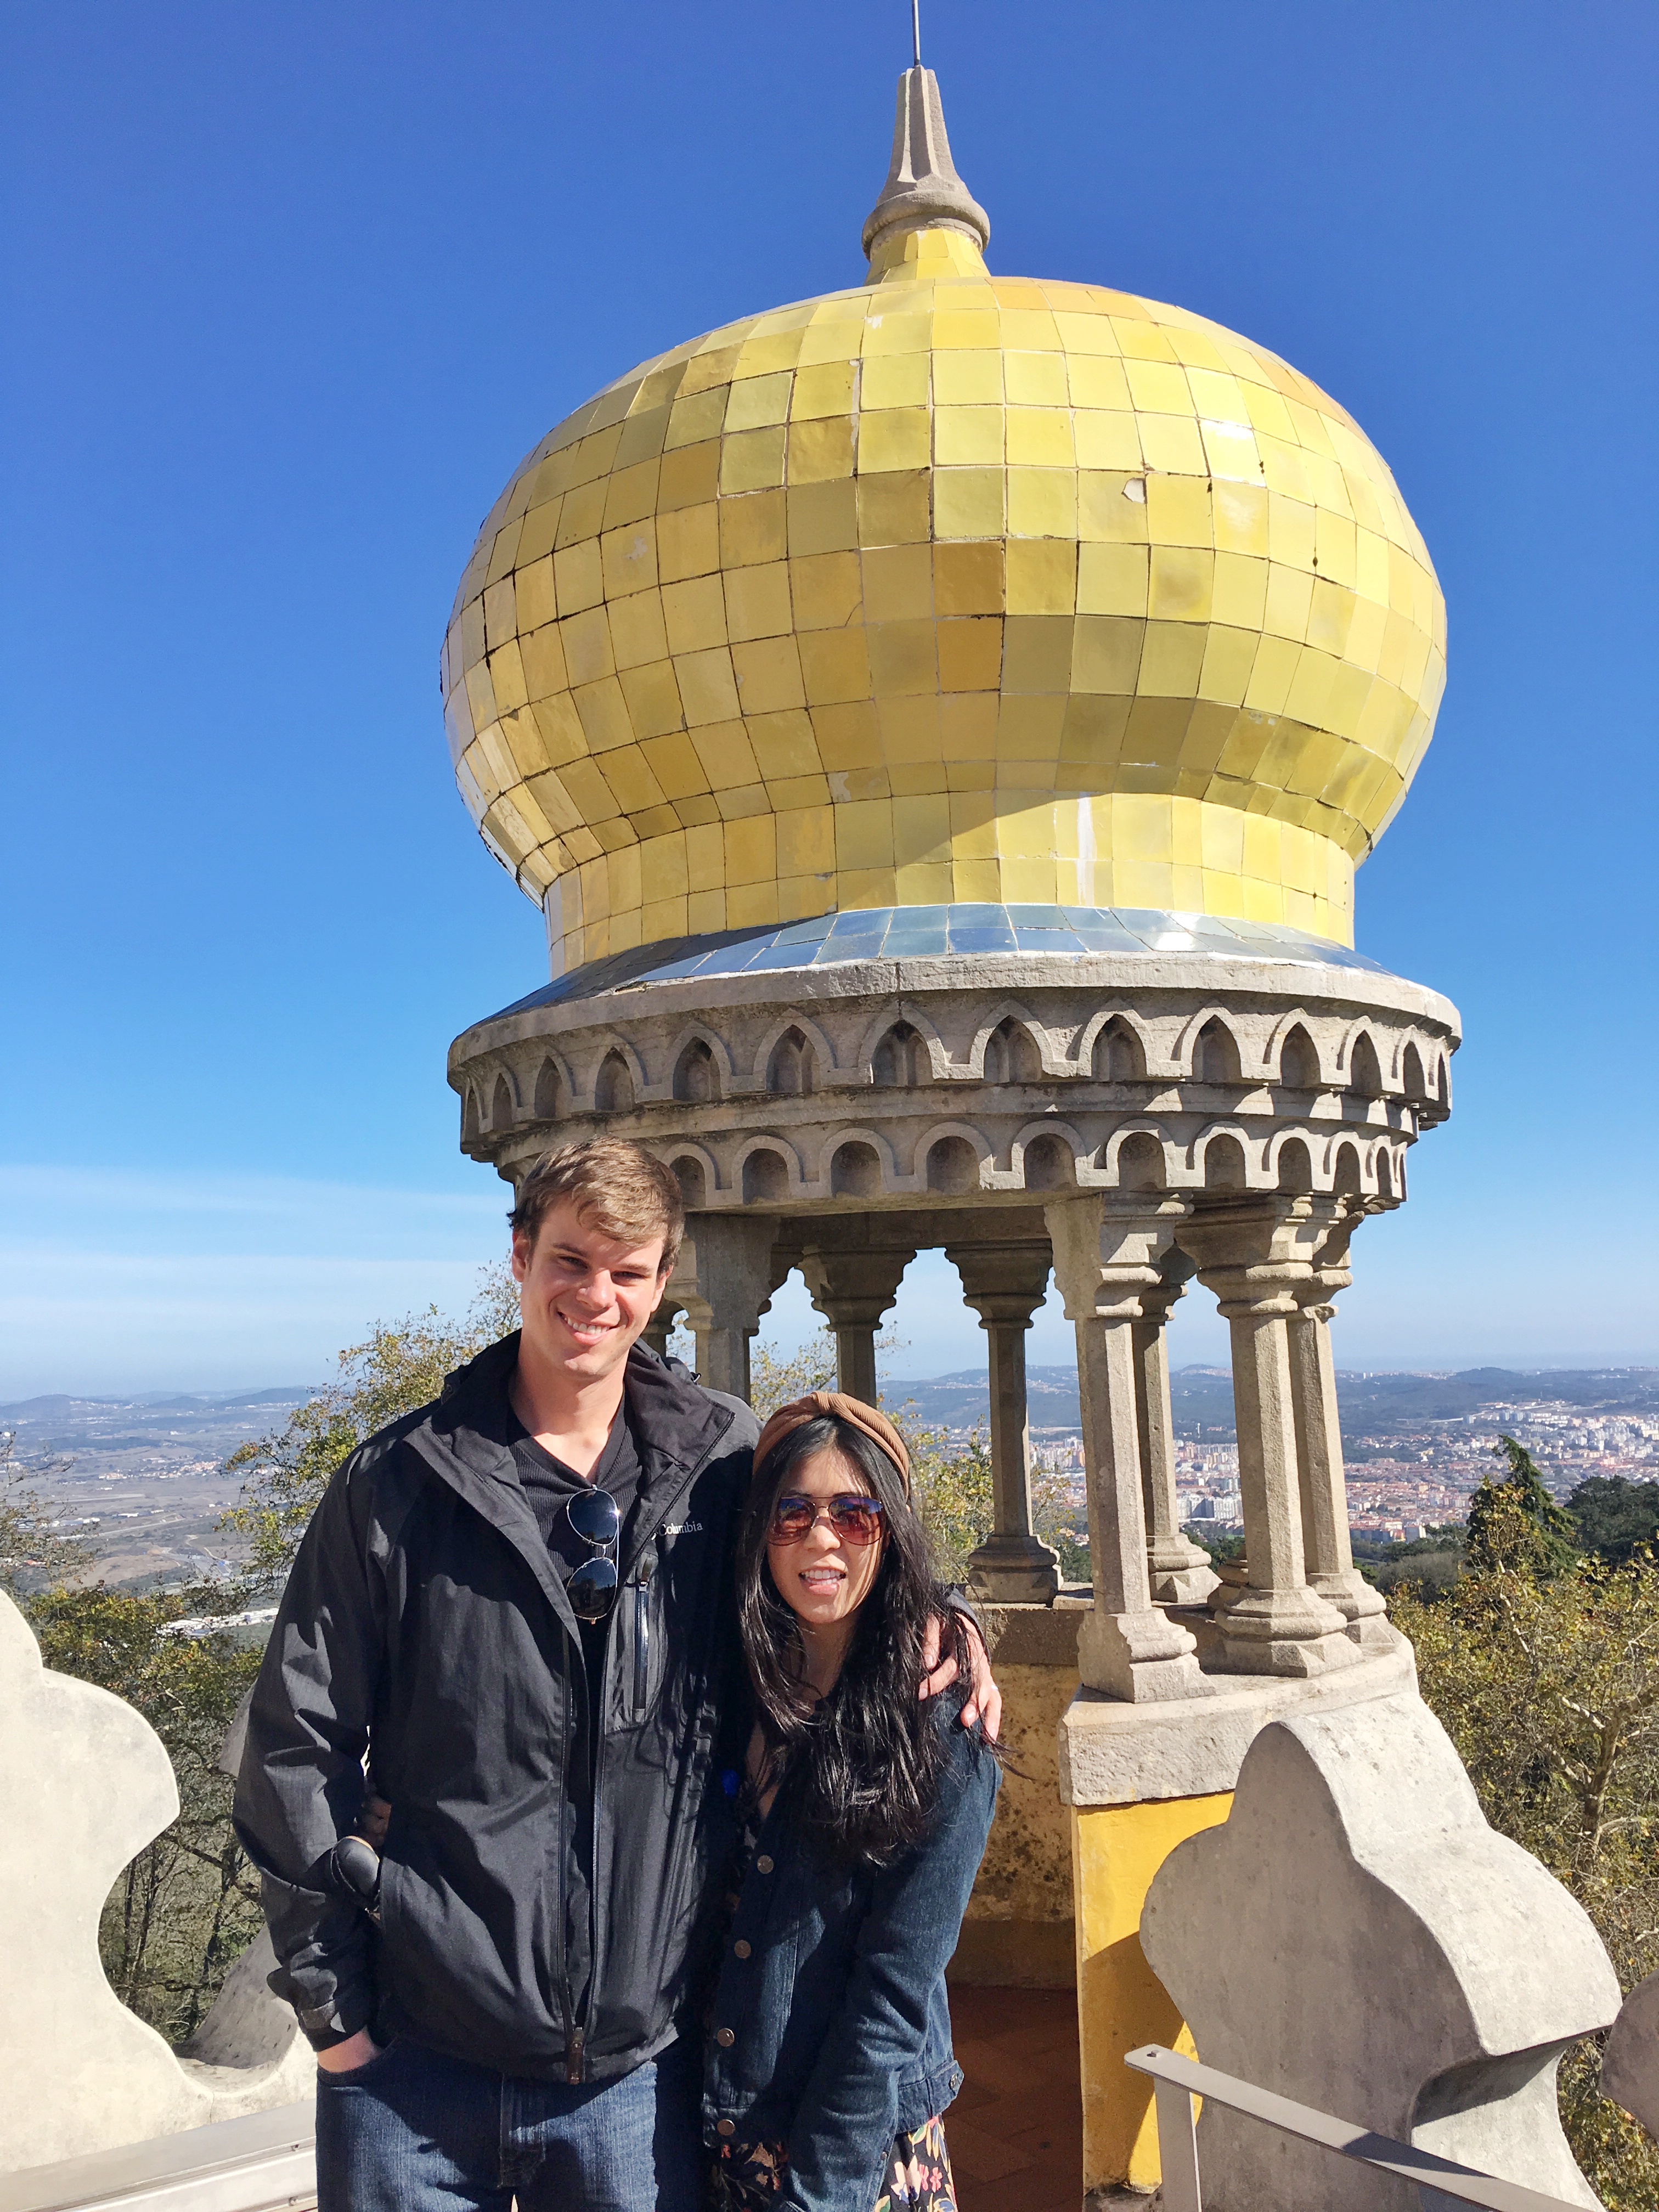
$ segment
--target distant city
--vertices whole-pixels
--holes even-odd
[[[1413,1541],[1431,1526],[1462,1520],[1500,1435],[1514,1436],[1534,1454],[1552,1491],[1564,1498],[1589,1474],[1659,1481],[1659,1367],[1522,1372],[1492,1368],[1454,1374],[1364,1372],[1339,1376],[1351,1527],[1359,1539]],[[240,1492],[223,1462],[240,1445],[278,1429],[314,1389],[288,1384],[222,1396],[189,1395],[125,1400],[48,1395],[0,1407],[0,1431],[12,1434],[12,1471],[54,1510],[59,1531],[88,1541],[97,1572],[111,1583],[140,1589],[198,1581],[234,1571],[240,1547],[218,1524]],[[1187,1367],[1171,1377],[1182,1518],[1218,1536],[1242,1528],[1230,1376],[1224,1368]],[[1083,1451],[1074,1368],[1033,1366],[1028,1376],[1034,1471],[1058,1477],[1071,1504],[1083,1505]],[[887,1406],[964,1445],[986,1429],[989,1398],[981,1368],[925,1379],[890,1378],[883,1388]]]

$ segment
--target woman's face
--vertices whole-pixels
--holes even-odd
[[[870,1483],[855,1463],[832,1447],[796,1463],[783,1483],[781,1495],[811,1499],[819,1513],[809,1532],[797,1541],[780,1542],[774,1529],[768,1538],[768,1565],[775,1589],[805,1624],[823,1626],[847,1619],[857,1611],[872,1587],[881,1559],[885,1534],[878,1533],[874,1541],[862,1546],[838,1534],[824,1508],[836,1496],[870,1497]]]

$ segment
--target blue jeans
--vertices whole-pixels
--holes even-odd
[[[319,2069],[317,2113],[318,2212],[505,2212],[515,2198],[520,2212],[696,2212],[702,2171],[696,2041],[683,2039],[629,2074],[608,2083],[578,2087],[516,2078],[450,2057],[400,2037],[366,2065],[342,2075]]]

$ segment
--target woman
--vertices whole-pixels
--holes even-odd
[[[993,1748],[957,1723],[959,1698],[920,1698],[928,1622],[939,1615],[965,1674],[963,1626],[931,1573],[927,1540],[909,1493],[908,1452],[896,1429],[879,1411],[839,1394],[817,1392],[778,1411],[763,1430],[738,1549],[738,1604],[752,1694],[746,1752],[725,1778],[738,1830],[715,1993],[709,2008],[703,2118],[716,2204],[732,2212],[951,2212],[955,2198],[940,2117],[963,2078],[953,2059],[945,1977],[986,1840],[1000,1776]]]

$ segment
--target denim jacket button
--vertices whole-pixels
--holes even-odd
[[[729,2137],[735,2133],[735,2123],[728,2118],[722,2118],[716,2123],[716,2132],[723,2136]]]
[[[763,1854],[755,1860],[756,1871],[763,1875],[769,1875],[774,1869],[774,1861],[771,1856]]]
[[[733,1949],[735,1955],[741,1960],[747,1960],[751,1954],[751,1946],[745,1939],[738,1939],[734,1943]]]
[[[730,2048],[735,2041],[735,2032],[728,2027],[722,2027],[717,2031],[715,2041],[721,2048]]]

